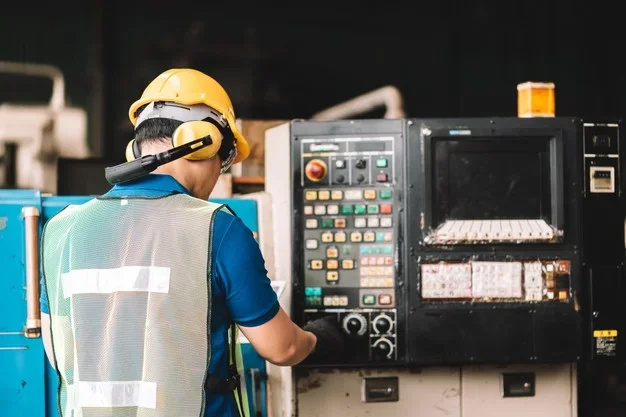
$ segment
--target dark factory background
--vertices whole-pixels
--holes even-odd
[[[385,85],[395,85],[402,93],[408,117],[505,116],[516,115],[516,84],[525,81],[550,81],[556,84],[556,114],[589,117],[620,116],[626,113],[626,78],[622,64],[624,34],[620,15],[598,2],[566,1],[539,2],[455,1],[408,2],[400,5],[385,1],[372,8],[356,3],[293,3],[287,7],[273,7],[263,2],[200,2],[170,1],[130,2],[100,0],[88,2],[33,2],[13,3],[0,14],[0,60],[58,65],[66,77],[68,102],[89,111],[89,140],[95,152],[106,158],[120,159],[133,130],[127,118],[128,107],[153,77],[168,67],[194,67],[215,77],[230,92],[238,118],[251,119],[307,118],[317,111]],[[43,100],[49,92],[37,80],[0,76],[1,101],[15,102]],[[382,117],[383,110],[358,117]]]

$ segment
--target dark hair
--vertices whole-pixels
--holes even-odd
[[[176,128],[182,124],[182,122],[170,119],[157,118],[145,120],[135,131],[135,139],[140,150],[144,146],[142,145],[161,143],[166,143],[171,144],[171,138]],[[144,105],[137,110],[136,114],[138,115],[146,106]]]

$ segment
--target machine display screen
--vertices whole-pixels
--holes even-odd
[[[480,139],[467,141],[449,140],[434,140],[434,158],[433,171],[435,212],[440,221],[446,219],[478,219],[482,220],[499,219],[550,218],[550,187],[549,140],[523,139],[518,138],[505,140],[499,139]]]
[[[438,228],[439,237],[445,240],[449,237],[468,239],[483,237],[488,240],[539,238],[550,239],[555,236],[551,223],[556,198],[552,193],[556,167],[552,165],[552,137],[497,137],[433,137],[431,152],[432,227]]]

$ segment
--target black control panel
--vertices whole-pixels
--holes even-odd
[[[345,336],[348,348],[344,358],[330,358],[317,365],[362,366],[400,362],[404,359],[404,319],[405,301],[401,263],[403,246],[402,227],[403,220],[402,197],[404,123],[398,120],[317,122],[294,121],[291,126],[294,226],[293,316],[301,325],[312,319],[330,315],[336,319]]]
[[[440,366],[474,363],[534,363],[575,362],[580,358],[582,342],[581,285],[581,185],[583,174],[581,122],[570,118],[531,119],[511,118],[474,118],[470,119],[412,119],[408,126],[406,201],[408,225],[407,240],[410,256],[407,275],[409,315],[407,328],[409,354],[411,363]]]

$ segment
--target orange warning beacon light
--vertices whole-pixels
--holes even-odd
[[[518,97],[518,117],[522,118],[539,117],[555,117],[555,84],[550,82],[525,82],[517,85]]]

